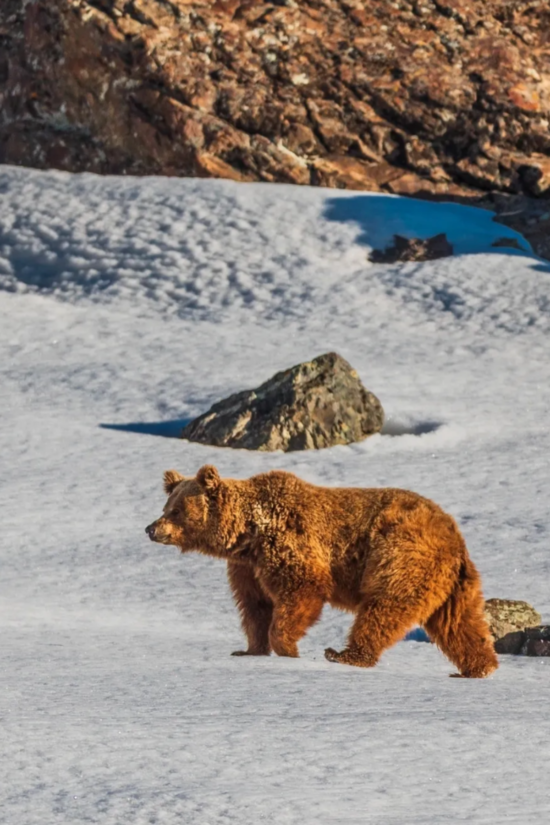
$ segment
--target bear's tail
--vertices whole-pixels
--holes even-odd
[[[498,668],[498,660],[494,650],[493,641],[484,614],[484,604],[479,573],[464,547],[464,554],[453,589],[445,602],[429,618],[425,624],[425,628],[432,639],[445,654],[458,668],[463,677],[484,678]]]

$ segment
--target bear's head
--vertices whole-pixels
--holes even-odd
[[[168,497],[162,516],[144,529],[151,540],[166,545],[176,545],[183,553],[193,550],[219,556],[226,556],[244,539],[246,519],[241,506],[242,497],[239,493],[240,481],[222,480],[216,468],[206,464],[198,472],[195,478],[187,478],[172,469],[164,472],[164,490]]]

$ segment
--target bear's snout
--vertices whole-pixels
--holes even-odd
[[[156,522],[153,522],[145,528],[145,531],[151,540],[154,540],[155,538]]]

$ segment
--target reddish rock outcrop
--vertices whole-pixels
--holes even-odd
[[[550,6],[546,0],[404,0],[382,3],[369,0],[60,0],[4,0],[0,5],[0,161],[11,163],[105,173],[186,175],[289,182],[437,197],[476,198],[484,191],[533,197],[550,196]]]

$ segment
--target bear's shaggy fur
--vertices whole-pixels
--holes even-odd
[[[394,489],[326,488],[307,483],[288,472],[274,471],[244,480],[222,479],[213,466],[205,466],[190,480],[171,470],[165,473],[164,484],[168,499],[162,516],[145,529],[153,541],[178,546],[183,552],[194,550],[227,560],[229,581],[240,613],[249,648],[235,655],[268,655],[272,650],[280,656],[298,657],[297,642],[318,619],[325,602],[356,614],[345,650],[326,649],[325,656],[331,661],[366,667],[375,666],[382,652],[399,640],[414,623],[420,624],[465,677],[486,677],[499,666],[484,615],[480,578],[454,520],[431,501],[407,490]]]

